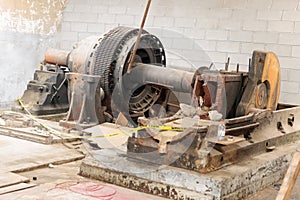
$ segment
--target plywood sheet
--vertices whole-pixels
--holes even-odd
[[[22,183],[18,183],[20,184],[17,184],[9,186],[2,188],[0,188],[0,195],[1,195],[17,191],[26,189],[36,186],[35,184]]]
[[[27,178],[14,173],[8,172],[0,171],[0,188],[2,188],[16,184],[25,182],[29,182],[29,179]]]
[[[0,135],[0,157],[1,161],[0,166],[0,171],[13,172],[17,172],[24,171],[32,169],[39,167],[46,166],[51,163],[56,164],[64,163],[80,159],[81,159],[85,156],[73,149],[69,149],[61,144],[50,145],[46,145],[28,141]]]

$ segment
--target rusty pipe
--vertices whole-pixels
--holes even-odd
[[[50,48],[48,49],[47,50],[45,56],[45,61],[46,63],[58,65],[63,66],[68,66],[68,59],[70,52],[68,51],[61,50]]]
[[[126,74],[123,78],[123,82],[124,86],[132,88],[146,84],[153,84],[162,86],[170,89],[174,91],[181,92],[190,93],[194,90],[191,85],[194,74],[193,72],[190,72],[168,68],[161,67],[153,65],[137,63],[136,66],[132,70],[130,74]]]

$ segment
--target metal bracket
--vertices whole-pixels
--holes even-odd
[[[91,127],[100,124],[96,113],[95,106],[95,100],[96,90],[101,76],[87,75],[86,74],[70,73],[66,74],[69,84],[69,90],[68,90],[70,101],[70,108],[67,115],[66,120],[60,121],[60,125],[66,128],[73,129],[79,129]],[[99,103],[101,102],[96,102]]]

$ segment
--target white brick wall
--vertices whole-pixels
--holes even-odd
[[[268,32],[288,32],[288,33],[293,31],[294,27],[294,22],[288,21],[270,21],[268,25]]]
[[[253,42],[258,43],[273,43],[271,44],[277,43],[279,34],[275,32],[255,32],[253,36]]]
[[[230,41],[234,41],[247,42],[252,42],[253,34],[253,32],[247,31],[230,31],[229,35],[230,35],[229,37]]]
[[[275,10],[258,10],[257,17],[258,20],[281,20],[283,11],[277,10],[273,11]]]
[[[167,51],[185,54],[184,57],[198,65],[202,64],[197,59],[197,53],[201,59],[204,54],[212,59],[218,68],[221,68],[229,55],[232,62],[230,67],[234,69],[238,62],[243,70],[247,70],[248,60],[253,50],[257,49],[275,52],[279,57],[282,69],[282,78],[281,101],[300,104],[300,9],[299,0],[185,0],[153,0],[145,26],[149,31],[153,31],[162,41]],[[69,45],[88,35],[95,34],[101,34],[118,25],[128,25],[138,27],[141,21],[146,2],[142,0],[70,0],[64,12],[61,37],[61,47],[65,48]],[[174,54],[167,58],[170,65],[183,65],[187,64]],[[153,29],[154,27],[163,29]]]

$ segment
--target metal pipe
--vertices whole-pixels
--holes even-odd
[[[129,74],[131,71],[132,67],[136,54],[139,44],[141,36],[144,26],[148,13],[151,3],[151,0],[148,0],[148,2],[144,13],[140,27],[137,38],[135,44],[134,48],[129,60],[129,63],[127,71]]]
[[[148,84],[154,84],[163,86],[168,88],[174,91],[180,92],[191,93],[193,89],[191,84],[193,79],[194,73],[181,70],[174,69],[161,67],[153,65],[145,64],[138,63],[132,70],[130,74],[125,74],[122,79],[123,79],[123,87],[130,89],[143,85]]]
[[[63,66],[67,66],[68,64],[68,59],[70,52],[68,51],[61,50],[50,48],[48,49],[47,50],[45,56],[45,61],[46,63],[55,64]]]
[[[229,66],[230,62],[230,58],[229,56],[225,65],[225,71],[228,71]]]

